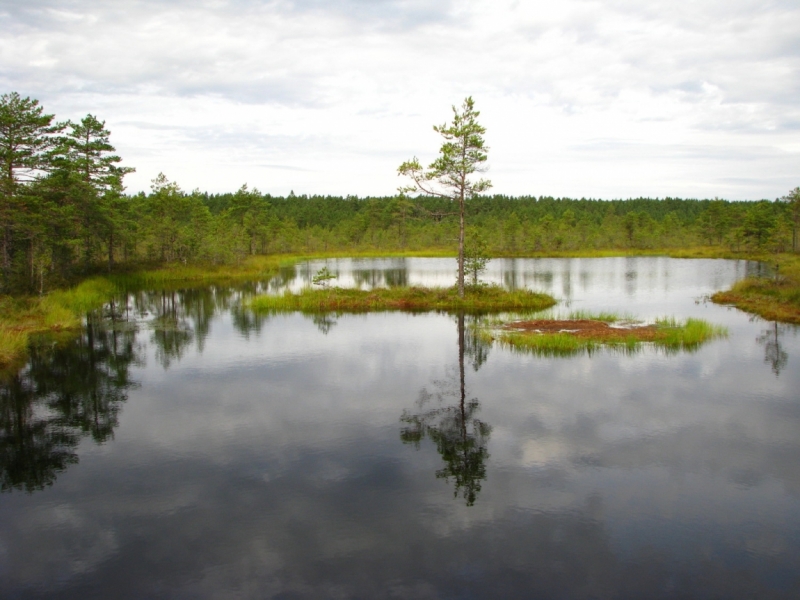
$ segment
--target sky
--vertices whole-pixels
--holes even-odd
[[[125,0],[0,0],[0,90],[34,98],[59,119],[77,120],[90,113],[105,121],[119,155],[137,171],[126,178],[128,192],[147,190],[160,171],[187,191],[233,192],[244,183],[270,194],[392,195],[404,182],[396,173],[400,163],[415,156],[427,164],[435,158],[442,140],[431,126],[447,122],[466,96],[473,96],[489,148],[488,177],[498,194],[600,198],[665,197],[746,199],[777,198],[800,185],[800,3],[796,0],[545,0]]]

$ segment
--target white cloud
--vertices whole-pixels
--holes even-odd
[[[439,143],[430,126],[449,118],[449,106],[472,94],[488,129],[492,180],[498,193],[615,197],[655,195],[755,198],[780,196],[795,185],[800,156],[800,8],[793,2],[709,1],[692,3],[612,1],[521,2],[321,1],[100,2],[39,0],[0,9],[0,87],[36,97],[60,117],[76,118],[90,112],[106,119],[121,155],[138,171],[127,180],[131,189],[144,189],[160,170],[187,189],[232,190],[245,181],[268,192],[390,194],[399,183],[394,171],[401,161],[416,154],[424,161],[433,158]]]

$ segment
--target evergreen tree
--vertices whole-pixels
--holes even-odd
[[[0,248],[3,275],[0,289],[6,288],[11,274],[13,254],[22,250],[22,243],[27,242],[28,262],[32,267],[34,258],[34,237],[39,228],[34,223],[40,219],[25,218],[37,213],[36,197],[22,193],[24,187],[36,181],[52,169],[54,155],[59,142],[58,134],[63,130],[64,125],[53,122],[54,115],[46,114],[37,99],[23,98],[16,92],[0,95],[0,223],[1,233]]]
[[[796,252],[800,249],[799,231],[800,229],[800,187],[796,187],[781,199],[788,204],[791,216],[792,230],[792,250]]]
[[[402,164],[398,170],[399,174],[409,177],[414,184],[400,189],[401,193],[408,192],[421,192],[427,195],[445,198],[458,203],[459,213],[458,264],[458,295],[464,297],[465,206],[467,200],[491,187],[491,182],[483,179],[471,180],[469,176],[485,170],[483,166],[487,159],[487,150],[483,137],[486,130],[476,121],[481,112],[475,110],[473,98],[467,97],[464,101],[460,111],[453,105],[453,122],[449,125],[434,126],[434,130],[444,138],[439,157],[432,162],[427,169],[423,168],[416,157]]]
[[[88,263],[92,260],[96,243],[106,242],[109,268],[113,268],[115,240],[127,227],[127,204],[122,197],[123,185],[122,180],[125,175],[135,170],[131,168],[117,166],[122,159],[114,154],[115,149],[109,142],[110,133],[106,128],[104,122],[89,114],[78,123],[69,122],[67,134],[64,139],[63,165],[72,175],[73,193],[78,206],[84,242],[84,258]]]

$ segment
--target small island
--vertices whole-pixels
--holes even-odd
[[[478,335],[487,343],[497,342],[509,348],[542,356],[571,356],[584,352],[589,353],[604,348],[633,352],[639,350],[643,344],[649,344],[667,351],[696,350],[704,343],[713,339],[727,337],[727,328],[709,323],[700,319],[688,318],[682,322],[670,317],[658,319],[651,323],[645,323],[630,319],[623,319],[611,314],[587,315],[576,314],[564,319],[557,318],[501,322],[491,322],[478,326]]]
[[[402,311],[417,312],[434,311],[482,314],[512,311],[519,312],[534,312],[549,308],[556,304],[556,300],[549,295],[524,289],[509,291],[494,285],[483,285],[466,288],[464,296],[460,298],[457,287],[444,288],[434,287],[406,287],[376,288],[368,290],[336,287],[319,289],[306,288],[297,293],[289,292],[278,295],[261,295],[249,301],[248,306],[256,312],[285,312],[298,311],[306,313],[320,313],[324,312],[353,313],[380,311]]]

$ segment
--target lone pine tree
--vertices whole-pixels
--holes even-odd
[[[446,198],[458,204],[459,226],[458,255],[458,295],[464,297],[465,206],[466,200],[490,188],[492,182],[482,179],[471,179],[472,174],[484,172],[488,149],[483,138],[486,130],[476,121],[481,112],[475,110],[472,97],[466,97],[460,110],[453,105],[453,122],[449,125],[434,126],[434,130],[444,138],[438,157],[425,169],[416,157],[401,164],[398,170],[399,174],[411,178],[412,184],[400,188],[401,193],[419,193]]]

